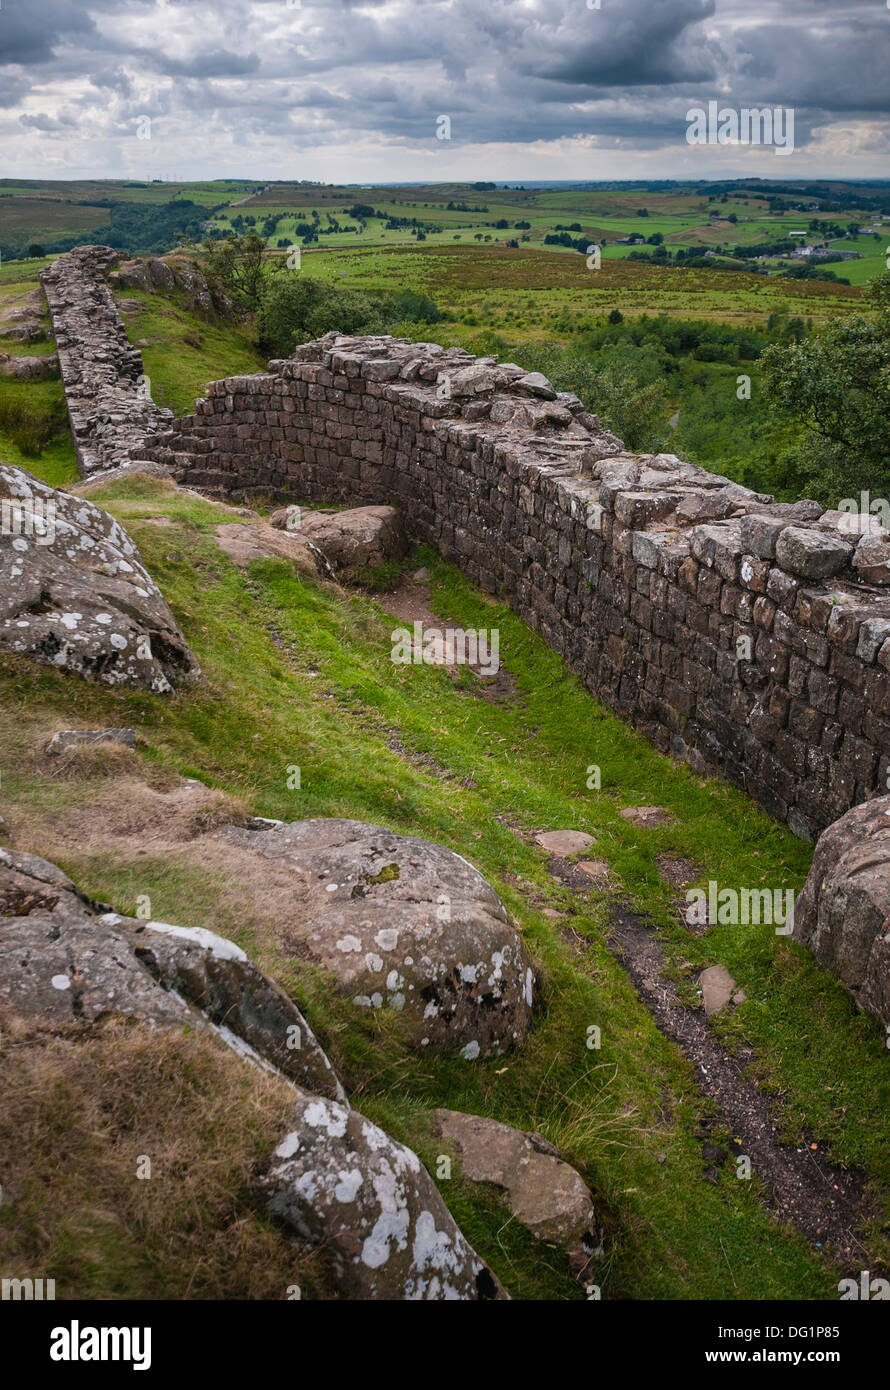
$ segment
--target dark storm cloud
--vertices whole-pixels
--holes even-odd
[[[119,132],[139,112],[164,115],[164,130],[185,141],[204,129],[240,148],[248,137],[269,147],[285,137],[289,147],[387,145],[429,150],[438,114],[451,116],[454,143],[523,145],[583,137],[645,150],[683,147],[688,108],[714,99],[729,107],[779,104],[795,107],[798,149],[815,131],[845,124],[886,131],[890,9],[876,0],[598,0],[507,0],[209,0],[2,0],[0,11],[0,108],[23,106],[24,128],[51,137],[54,121],[81,111],[85,128]]]
[[[581,26],[578,14],[568,10],[564,22],[550,34],[544,23],[526,37],[519,65],[521,70],[557,81],[601,87],[667,86],[715,79],[718,72],[719,50],[705,38],[700,26],[715,13],[715,0],[625,0],[620,4],[590,13],[587,25]]]
[[[86,44],[96,37],[95,25],[87,6],[80,6],[69,0],[7,0],[0,11],[0,63],[7,65],[25,65],[47,62],[53,58],[56,46],[67,39]]]
[[[243,77],[257,72],[260,67],[260,58],[254,51],[246,55],[240,55],[220,49],[205,53],[200,53],[187,59],[179,60],[161,55],[153,55],[143,52],[140,56],[143,63],[154,65],[157,71],[170,75],[210,78],[227,77]]]

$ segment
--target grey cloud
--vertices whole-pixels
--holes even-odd
[[[441,112],[453,116],[452,151],[461,145],[497,142],[517,146],[583,136],[636,149],[684,149],[687,108],[716,98],[723,106],[794,105],[796,146],[805,146],[814,128],[857,120],[871,122],[876,134],[890,115],[886,73],[890,54],[890,13],[880,0],[603,0],[598,11],[581,0],[386,0],[310,0],[292,9],[282,0],[67,0],[1,0],[0,106],[15,109],[33,82],[35,112],[21,123],[35,138],[50,137],[63,107],[82,109],[110,139],[116,138],[132,111],[164,115],[163,131],[187,145],[192,133],[207,130],[240,146],[280,147],[283,158],[317,144],[383,144],[435,150],[435,118]],[[146,39],[145,16],[150,16],[157,43]]]

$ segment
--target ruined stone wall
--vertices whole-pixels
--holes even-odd
[[[84,476],[116,466],[135,456],[145,435],[162,429],[173,413],[155,406],[144,386],[144,372],[140,350],[132,347],[106,279],[119,253],[105,246],[82,246],[56,260],[40,274],[50,312],[78,466]]]
[[[299,348],[297,359],[271,363],[269,373],[212,383],[194,413],[144,449],[192,485],[231,495],[399,505],[414,536],[429,541],[487,591],[498,593],[580,674],[591,691],[643,730],[658,747],[686,758],[696,769],[723,773],[801,835],[811,837],[855,803],[887,788],[890,748],[890,597],[861,576],[890,577],[882,539],[859,541],[815,503],[779,504],[669,455],[633,456],[570,396],[557,394],[542,377],[494,360],[385,338],[329,338]]]
[[[345,338],[329,335],[261,374],[211,383],[193,414],[133,444],[129,456],[155,460],[191,486],[235,497],[399,505],[414,536],[430,542],[488,592],[500,594],[581,675],[589,690],[643,730],[657,747],[686,758],[695,769],[725,775],[801,836],[811,837],[857,802],[887,790],[890,763],[890,538],[846,532],[842,517],[811,502],[782,505],[669,455],[633,456],[573,397],[555,392],[543,377],[495,360],[389,338]]]

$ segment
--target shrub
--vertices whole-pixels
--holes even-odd
[[[297,344],[320,337],[331,330],[347,334],[379,333],[387,330],[388,318],[380,301],[354,290],[339,289],[320,280],[300,274],[277,273],[266,282],[260,301],[258,320],[261,343],[265,349],[282,356],[290,355]]]
[[[65,405],[60,396],[49,402],[27,398],[20,394],[12,394],[8,389],[0,391],[0,429],[7,433],[25,457],[39,458],[44,448],[64,429],[66,421]]]

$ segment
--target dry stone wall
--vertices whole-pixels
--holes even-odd
[[[501,594],[583,678],[589,690],[643,730],[659,748],[685,758],[696,770],[723,774],[808,839],[853,805],[887,790],[890,769],[890,539],[881,531],[859,537],[814,502],[781,504],[669,455],[634,456],[570,395],[556,392],[541,375],[462,351],[383,337],[347,338],[333,335],[299,347],[293,359],[271,362],[267,373],[212,382],[193,414],[129,445],[130,456],[154,460],[194,487],[232,496],[365,504],[398,503],[413,536],[430,542],[488,592]]]
[[[173,413],[155,406],[147,389],[141,353],[130,345],[125,328],[105,277],[118,259],[115,250],[101,246],[81,246],[56,260],[40,274],[51,315],[59,363],[79,468],[85,477],[138,457],[139,446],[146,435],[162,429]]]
[[[258,494],[316,501],[399,504],[412,534],[432,543],[487,591],[501,594],[583,678],[589,690],[643,730],[658,747],[732,780],[801,836],[811,838],[855,803],[886,789],[890,762],[890,598],[882,585],[861,581],[856,557],[887,544],[880,536],[860,538],[842,529],[842,517],[808,501],[783,505],[669,455],[633,456],[570,396],[554,392],[543,377],[456,350],[384,338],[329,337],[300,347],[294,360],[272,362],[268,373],[212,383],[194,411],[147,449],[192,485],[247,499]]]

